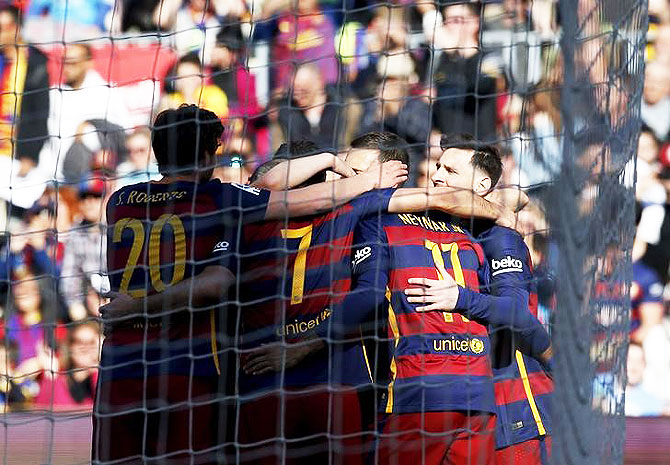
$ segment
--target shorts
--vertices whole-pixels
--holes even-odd
[[[495,465],[495,415],[487,413],[446,412],[436,412],[393,414],[386,419],[380,438],[376,464],[384,465],[438,465],[442,464]]]
[[[536,438],[496,450],[496,465],[549,465],[551,453],[551,436],[545,436]]]
[[[281,392],[274,392],[257,399],[245,402],[240,405],[239,441],[240,445],[239,455],[240,463],[264,465],[286,464],[291,465],[322,463],[336,465],[363,465],[366,452],[366,440],[372,437],[362,432],[361,412],[358,394],[355,388],[343,387],[336,388],[321,385],[295,389],[289,388]]]

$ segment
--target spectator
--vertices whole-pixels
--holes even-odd
[[[59,137],[53,137],[42,152],[40,162],[48,173],[61,181],[63,178],[63,165],[68,151],[82,130],[82,123],[92,120],[104,120],[121,127],[125,124],[127,114],[120,100],[114,98],[109,85],[93,67],[91,46],[84,43],[69,44],[65,49],[63,59],[63,72],[64,84],[58,89],[54,89],[51,95],[52,109],[49,121],[49,133]]]
[[[481,140],[492,141],[496,139],[496,76],[492,73],[498,69],[487,62],[479,47],[480,17],[480,8],[478,3],[463,3],[459,4],[448,4],[444,9],[444,25],[439,12],[432,10],[426,12],[423,17],[424,31],[429,43],[437,50],[441,51],[433,77],[433,84],[436,90],[435,113],[435,123],[442,133],[468,133]]]
[[[177,51],[180,56],[193,53],[205,64],[208,65],[210,61],[210,54],[214,47],[216,42],[216,37],[221,24],[217,16],[216,5],[223,2],[219,2],[212,0],[186,0],[183,5],[176,13],[174,26],[175,34],[174,38]]]
[[[162,107],[164,108],[175,108],[184,103],[199,105],[217,114],[220,118],[224,118],[228,116],[228,100],[226,95],[217,85],[206,84],[202,72],[202,65],[200,60],[197,55],[192,53],[180,58],[176,66],[175,73],[171,79],[174,85],[174,91],[169,93],[166,97]]]
[[[282,99],[289,104],[280,107],[278,121],[285,140],[290,141],[305,139],[312,141],[325,150],[336,150],[344,146],[346,141],[350,140],[358,123],[360,111],[359,106],[349,101],[336,89],[325,85],[319,65],[309,63],[299,67],[295,76],[292,99],[289,94]]]
[[[647,65],[645,75],[641,113],[642,121],[653,130],[656,137],[662,141],[667,141],[670,129],[670,73],[666,65],[659,62],[652,62]]]
[[[644,381],[645,361],[645,357],[644,352],[640,344],[634,342],[629,345],[627,361],[627,378],[626,395],[625,412],[626,416],[657,416],[662,414],[663,410],[663,404],[661,400],[656,397],[646,389]]]
[[[641,261],[633,262],[633,281],[631,285],[631,305],[632,309],[631,326],[631,337],[635,342],[643,343],[650,329],[655,326],[661,324],[664,312],[663,303],[663,285],[655,271],[650,268]]]
[[[0,413],[4,414],[8,411],[17,410],[21,408],[26,401],[26,396],[23,391],[21,383],[17,382],[15,375],[16,351],[12,343],[8,344],[4,343],[0,345]]]
[[[19,9],[5,3],[0,6],[0,92],[2,103],[0,107],[0,171],[3,175],[0,179],[0,187],[9,186],[11,173],[20,178],[25,177],[37,164],[39,154],[48,136],[47,125],[49,106],[47,59],[36,47],[24,45],[20,30],[21,20]],[[16,178],[11,180],[12,187],[17,187]]]
[[[128,159],[117,167],[116,174],[117,179],[115,189],[119,189],[124,186],[152,180],[157,180],[161,178],[151,145],[151,134],[148,128],[143,127],[136,129],[133,133],[129,135],[126,141],[126,148],[128,155]]]
[[[88,176],[93,171],[101,171],[107,176],[111,176],[116,169],[118,160],[126,158],[125,133],[122,127],[101,119],[94,119],[82,123],[79,127],[74,141],[64,156],[62,167],[62,177],[67,184],[76,184],[82,179]]]
[[[376,131],[390,131],[405,139],[410,145],[409,150],[411,157],[410,166],[413,170],[408,185],[416,185],[418,162],[424,158],[430,131],[431,119],[430,107],[424,96],[418,95],[412,95],[412,84],[417,82],[417,77],[414,70],[414,63],[408,53],[381,56],[378,62],[377,70],[380,81],[378,93],[379,99],[370,101],[366,104],[360,127],[360,133],[364,133]]]
[[[90,315],[86,305],[88,286],[92,275],[104,275],[106,266],[106,234],[103,217],[103,201],[105,193],[104,182],[98,178],[93,178],[82,182],[79,187],[79,206],[80,219],[69,233],[65,245],[62,273],[60,288],[66,303],[70,320],[79,321]],[[97,308],[92,315],[97,316]]]
[[[16,345],[17,353],[17,362],[20,371],[24,373],[32,371],[28,368],[39,364],[34,361],[39,358],[41,349],[46,343],[43,308],[43,301],[38,281],[29,270],[23,269],[15,275],[15,279],[11,285],[11,309],[6,320],[6,337]]]
[[[34,400],[34,406],[56,411],[71,410],[91,410],[93,406],[94,394],[97,381],[100,347],[100,332],[98,324],[94,322],[88,322],[75,325],[69,331],[67,344],[63,349],[63,360],[60,364],[60,369],[55,373],[44,372],[39,382],[39,393]]]
[[[283,91],[287,90],[293,76],[293,71],[298,64],[310,63],[319,68],[322,80],[327,84],[336,84],[338,77],[338,64],[335,54],[335,37],[333,23],[322,11],[317,0],[297,0],[295,12],[284,8],[290,3],[279,0],[270,0],[264,3],[265,17],[271,17],[278,8],[279,16],[277,23],[278,32],[274,39],[272,59],[276,64],[274,68],[274,79],[273,88]]]

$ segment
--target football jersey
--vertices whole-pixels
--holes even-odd
[[[138,298],[161,292],[168,286],[198,275],[208,265],[221,265],[237,273],[234,252],[238,244],[239,222],[263,219],[270,192],[235,184],[223,184],[218,181],[198,183],[180,181],[170,184],[142,183],[124,187],[112,194],[107,204],[108,233],[107,254],[111,290]],[[213,375],[219,371],[217,351],[217,313],[213,310],[191,311],[167,310],[159,314],[142,316],[116,325],[105,340],[101,365],[116,369],[113,378],[139,378],[158,373],[167,373],[187,375]]]
[[[525,355],[518,349],[520,342],[509,328],[497,327],[489,330],[493,349],[492,354],[497,412],[496,447],[500,448],[526,441],[544,435],[551,434],[551,396],[553,392],[553,382],[536,359]],[[533,276],[533,269],[529,251],[519,233],[511,229],[489,224],[487,228],[477,236],[489,263],[491,294],[499,296],[523,291],[528,294],[529,310],[537,318],[537,283]]]
[[[460,285],[477,291],[487,284],[488,268],[481,248],[464,229],[452,223],[447,215],[432,211],[423,216],[411,214],[388,214],[361,222],[356,230],[357,251],[365,251],[355,263],[355,273],[364,273],[370,270],[386,270],[388,274],[387,290],[389,319],[388,324],[392,358],[390,362],[391,380],[382,402],[382,409],[387,413],[411,413],[431,411],[472,411],[495,412],[494,393],[490,360],[490,344],[486,327],[459,314],[446,312],[417,312],[404,293],[410,278],[440,279],[445,271]]]
[[[247,225],[244,230],[244,249],[243,268],[251,274],[259,274],[253,281],[242,287],[241,294],[242,349],[247,351],[264,343],[280,341],[294,343],[321,325],[328,324],[332,307],[343,300],[351,288],[351,270],[350,257],[355,225],[366,216],[375,216],[386,210],[394,189],[382,189],[366,193],[327,214],[283,222],[270,222]],[[240,392],[247,393],[265,391],[279,387],[295,387],[319,384],[335,384],[358,385],[371,382],[359,337],[345,342],[330,344],[328,348],[301,361],[298,365],[283,372],[264,375],[248,375],[240,372]]]

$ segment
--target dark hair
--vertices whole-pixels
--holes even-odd
[[[442,0],[440,3],[442,13],[447,7],[461,5],[465,5],[472,14],[478,17],[481,17],[482,9],[482,3],[479,1],[454,1],[452,0],[448,1]]]
[[[0,5],[0,13],[5,12],[9,13],[12,17],[15,24],[20,27],[22,24],[22,17],[21,10],[16,6],[10,3],[6,2],[2,2]]]
[[[408,145],[407,141],[401,137],[391,132],[384,131],[382,132],[370,132],[357,137],[350,144],[351,148],[360,149],[370,149],[379,150],[379,160],[382,164],[387,161],[396,160],[400,161],[409,167],[410,161],[407,149]]]
[[[300,139],[282,143],[273,155],[273,159],[295,159],[313,155],[324,152],[318,145],[311,141],[306,139]]]
[[[171,109],[163,111],[156,117],[152,131],[152,145],[161,173],[165,174],[173,170],[187,168],[193,171],[199,167],[206,152],[214,154],[219,146],[224,127],[217,115],[210,111],[195,105],[183,104],[177,109]]]
[[[474,152],[470,162],[472,166],[485,172],[491,179],[491,189],[497,184],[502,174],[503,166],[499,150],[495,146],[478,141],[472,136],[468,134],[454,134],[456,135],[442,136],[440,143],[440,148],[444,151],[452,149],[470,150]]]
[[[180,58],[177,63],[175,67],[175,72],[177,67],[182,64],[187,64],[185,63],[193,64],[200,68],[202,67],[202,63],[197,53],[198,52],[190,52]]]

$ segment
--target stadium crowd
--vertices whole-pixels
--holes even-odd
[[[308,138],[325,150],[342,151],[356,135],[370,131],[392,131],[411,143],[410,186],[427,186],[441,152],[439,142],[441,134],[470,133],[482,140],[498,143],[505,157],[501,184],[521,186],[531,194],[531,204],[518,215],[539,283],[539,315],[549,328],[553,307],[552,246],[543,209],[543,192],[560,171],[562,143],[559,94],[562,81],[557,5],[553,0],[508,0],[487,2],[482,9],[448,2],[439,10],[431,3],[403,0],[393,2],[308,0],[247,2],[243,0],[79,1],[18,0],[0,5],[0,192],[3,227],[0,250],[2,309],[0,356],[2,409],[89,410],[92,406],[102,332],[97,321],[106,290],[104,201],[119,187],[161,177],[151,150],[149,124],[157,111],[192,102],[214,111],[227,127],[215,176],[224,181],[242,182],[285,141]],[[633,309],[626,412],[631,415],[670,415],[670,320],[667,313],[670,254],[670,66],[670,9],[665,1],[650,1],[650,42],[641,113],[643,128],[638,147],[636,198],[639,212],[631,293]],[[605,116],[616,119],[618,97],[611,96],[604,108],[596,95],[593,106]],[[123,57],[142,52],[146,62],[133,64],[142,70],[124,70]],[[609,27],[604,19],[585,13],[584,21],[592,31]],[[109,35],[133,45],[116,55],[109,47]],[[595,59],[594,74],[603,72]]]

